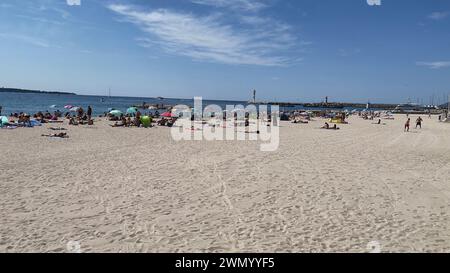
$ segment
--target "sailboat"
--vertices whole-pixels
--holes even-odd
[[[111,96],[111,90],[109,87],[108,93],[108,97],[110,100]],[[105,101],[105,98],[101,98],[100,101],[102,103],[106,102]]]

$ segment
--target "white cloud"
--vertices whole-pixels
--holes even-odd
[[[80,6],[81,4],[81,0],[66,0],[67,5],[72,6]]]
[[[438,69],[450,67],[450,61],[438,61],[436,62],[417,62],[416,64],[420,66],[425,66],[431,69]]]
[[[225,18],[220,13],[202,17],[187,13],[181,13],[163,9],[159,9],[147,11],[127,5],[113,5],[107,6],[113,11],[123,16],[126,20],[135,24],[147,35],[139,40],[139,44],[148,47],[160,46],[168,53],[191,57],[196,60],[215,62],[227,64],[239,64],[269,66],[281,66],[289,64],[291,60],[286,57],[286,51],[292,47],[296,39],[291,35],[289,26],[271,19],[251,20],[255,24],[236,27],[230,24],[225,23]]]
[[[268,6],[264,3],[260,1],[256,0],[190,0],[192,3],[217,7],[231,8],[231,9],[255,12],[267,7]]]
[[[434,12],[428,16],[429,19],[436,20],[442,20],[448,17],[450,14],[449,12]]]

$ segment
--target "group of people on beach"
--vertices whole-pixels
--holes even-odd
[[[132,114],[128,114],[126,115],[122,114],[119,116],[117,116],[110,114],[105,115],[107,116],[109,121],[114,121],[116,122],[112,125],[109,126],[114,127],[146,127],[144,128],[152,127],[152,123],[153,119],[152,117],[147,115],[142,115],[143,114],[139,111],[138,110],[135,114],[131,115]]]
[[[7,119],[7,122],[2,121],[1,126],[5,128],[12,129],[19,127],[33,127],[33,123],[30,115],[26,113],[20,113],[18,114],[13,115],[15,116],[10,116],[17,119],[17,121],[12,121],[11,119]]]
[[[75,114],[68,112],[64,114],[58,110],[52,113],[48,111],[44,112],[40,111],[32,115],[23,112],[19,113],[11,113],[9,118],[2,116],[1,124],[0,124],[2,128],[11,129],[15,129],[21,127],[30,127],[39,126],[46,123],[64,123],[63,117],[64,118],[69,121],[69,125],[77,125],[82,124],[93,125],[94,123],[92,116],[93,111],[91,106],[88,106],[87,111],[86,111],[81,107],[78,108]],[[65,132],[60,132],[53,134],[42,134],[42,136],[46,137],[69,138],[68,134]],[[67,130],[64,128],[57,128],[51,127],[47,129],[60,131]],[[0,111],[2,109],[0,105]],[[0,112],[1,117],[1,111]]]
[[[415,129],[419,128],[422,129],[422,125],[423,119],[419,116],[416,120],[416,124]],[[409,132],[410,130],[411,117],[410,119],[409,116],[405,124],[404,130],[405,132]]]
[[[92,111],[93,111],[91,106],[88,106],[86,113],[82,107],[78,108],[75,116],[72,116],[68,111],[65,116],[69,121],[69,125],[75,125],[73,126],[84,125],[94,125],[94,121],[92,118]]]

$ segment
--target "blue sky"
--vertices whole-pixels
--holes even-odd
[[[260,100],[297,101],[320,101],[326,96],[335,101],[405,102],[409,97],[412,101],[420,100],[428,104],[434,93],[435,101],[444,101],[444,94],[450,93],[450,0],[381,0],[381,6],[369,6],[365,0],[97,0],[66,0],[0,0],[0,86],[36,89],[71,91],[81,94],[106,94],[111,87],[113,95],[138,96],[156,96],[190,98],[196,96],[212,99],[226,99],[249,100],[252,90],[256,89]]]

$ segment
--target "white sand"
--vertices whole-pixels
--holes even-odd
[[[379,126],[355,117],[339,131],[317,130],[324,122],[320,120],[306,125],[282,123],[280,150],[272,153],[260,152],[258,142],[240,141],[218,142],[173,142],[168,128],[137,129],[111,128],[104,121],[91,128],[66,126],[71,139],[49,139],[39,136],[43,133],[53,133],[45,127],[30,129],[0,130],[0,252],[66,252],[67,241],[79,241],[82,252],[366,252],[368,242],[378,241],[385,252],[450,252],[450,124],[441,124],[425,116],[424,129],[403,133],[404,115],[388,122],[386,126]]]

